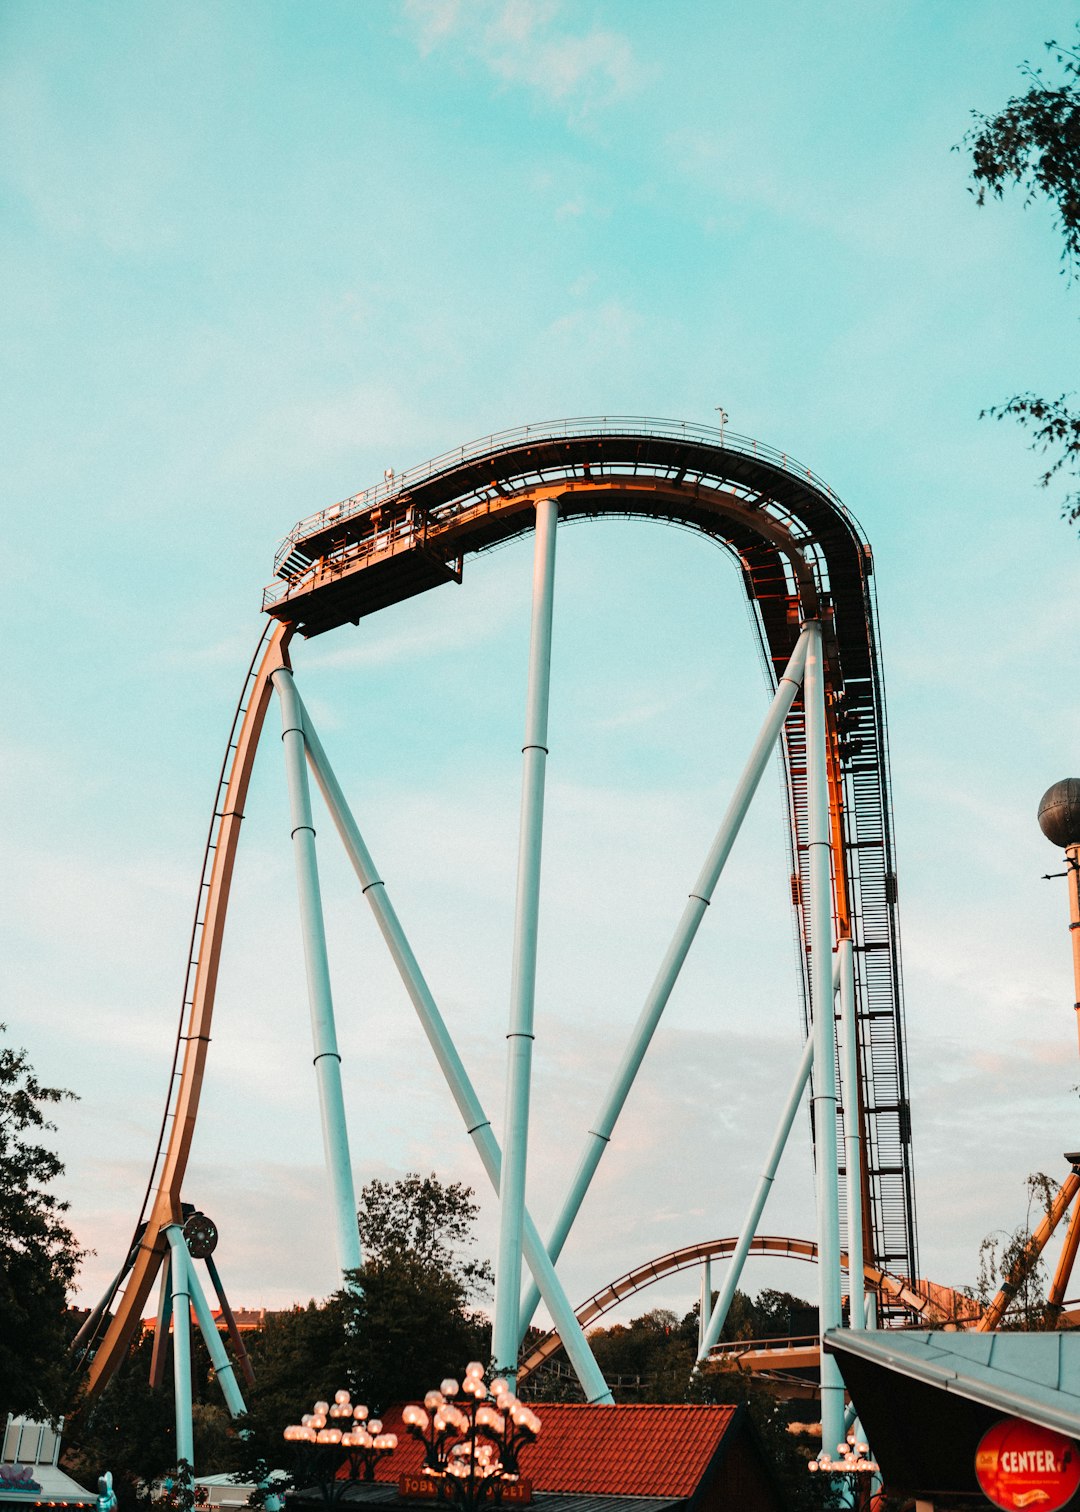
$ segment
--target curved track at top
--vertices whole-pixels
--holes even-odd
[[[735,556],[753,609],[770,682],[774,686],[795,645],[801,619],[821,616],[825,634],[831,790],[836,858],[836,936],[853,938],[857,985],[865,1171],[865,1258],[882,1269],[913,1278],[918,1272],[904,1021],[885,709],[870,547],[856,520],[821,479],[786,455],[751,439],[672,421],[605,416],[527,426],[461,447],[299,522],[276,553],[277,580],[264,591],[263,609],[306,637],[319,634],[459,576],[465,555],[486,550],[533,528],[537,497],[558,494],[560,520],[612,517],[656,520],[687,527],[710,537]],[[804,1012],[809,1026],[809,954],[805,752],[801,694],[787,722],[784,741],[792,851],[792,893],[802,943]]]
[[[805,618],[821,619],[824,635],[837,938],[852,937],[855,957],[864,1152],[864,1260],[877,1269],[913,1279],[918,1273],[885,709],[878,648],[871,551],[857,523],[824,482],[786,455],[751,440],[677,422],[605,417],[525,427],[464,446],[298,523],[276,554],[277,577],[263,594],[263,609],[277,624],[263,635],[245,682],[224,764],[198,893],[191,955],[167,1107],[127,1276],[111,1316],[106,1300],[87,1346],[89,1396],[106,1384],[139,1324],[166,1242],[161,1230],[181,1214],[181,1194],[200,1097],[232,871],[254,756],[271,692],[270,673],[285,660],[291,634],[316,635],[462,576],[463,559],[531,530],[538,497],[558,495],[560,519],[635,518],[678,524],[712,538],[736,559],[751,603],[770,682],[775,687]],[[810,1020],[805,746],[801,693],[787,720],[783,745],[792,854],[792,894],[802,945],[804,1018]]]

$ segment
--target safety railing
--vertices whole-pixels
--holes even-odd
[[[747,1339],[720,1342],[710,1350],[708,1358],[713,1361],[728,1358],[736,1358],[747,1353],[787,1352],[792,1350],[817,1348],[820,1342],[817,1334],[810,1335]]]
[[[337,502],[297,522],[275,552],[274,567],[276,573],[291,552],[306,536],[395,498],[414,487],[467,462],[536,441],[567,439],[606,433],[695,441],[743,455],[759,458],[811,483],[843,511],[843,506],[827,482],[789,454],[756,439],[727,430],[683,421],[639,416],[605,415],[541,422],[507,429],[463,444],[400,473],[388,470],[382,481],[357,494]]]

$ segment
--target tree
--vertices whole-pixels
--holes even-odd
[[[471,1305],[486,1294],[493,1278],[490,1263],[468,1255],[479,1210],[469,1186],[411,1172],[393,1183],[375,1179],[364,1187],[358,1219],[366,1263],[357,1274],[358,1294],[341,1294],[350,1311],[351,1377],[346,1383],[364,1400],[377,1409],[422,1394],[444,1376],[458,1374],[470,1358],[488,1358],[490,1325]]]
[[[1034,1172],[1025,1179],[1028,1203],[1024,1222],[1009,1233],[993,1232],[985,1236],[980,1246],[978,1280],[973,1294],[984,1308],[990,1305],[999,1289],[1007,1284],[1013,1288],[1012,1296],[998,1327],[1003,1330],[1037,1331],[1054,1327],[1054,1322],[1047,1310],[1047,1271],[1041,1256],[1033,1252],[1032,1208],[1037,1204],[1045,1215],[1049,1215],[1060,1184],[1042,1172]]]
[[[977,202],[984,205],[988,194],[1000,200],[1007,186],[1023,188],[1025,206],[1042,197],[1053,205],[1062,239],[1062,269],[1070,279],[1080,268],[1080,44],[1069,48],[1052,41],[1045,45],[1064,76],[1056,83],[1049,83],[1041,70],[1025,62],[1021,71],[1028,84],[1026,92],[1009,100],[1003,109],[990,118],[973,111],[976,125],[964,138],[971,152]],[[1046,488],[1060,473],[1070,472],[1080,477],[1080,412],[1069,407],[1069,393],[1049,400],[1027,391],[982,412],[994,418],[1012,417],[1032,429],[1031,447],[1054,457],[1039,481]],[[1080,490],[1069,491],[1062,504],[1062,517],[1071,522],[1080,521]]]
[[[19,1050],[0,1045],[0,1410],[37,1417],[57,1418],[63,1410],[68,1378],[65,1359],[68,1341],[66,1313],[68,1295],[84,1253],[62,1217],[69,1205],[47,1189],[63,1172],[63,1163],[38,1137],[55,1129],[43,1111],[49,1106],[74,1097],[73,1093],[39,1084],[24,1050]]]
[[[326,1300],[268,1317],[261,1333],[248,1343],[257,1382],[249,1396],[244,1445],[233,1463],[219,1467],[252,1469],[261,1460],[273,1467],[283,1465],[291,1450],[282,1441],[283,1428],[343,1386],[376,1414],[392,1404],[417,1398],[446,1376],[459,1374],[470,1359],[488,1356],[490,1324],[470,1306],[490,1281],[490,1264],[469,1256],[478,1209],[468,1186],[410,1173],[396,1182],[372,1181],[363,1189],[358,1219],[366,1263],[351,1276],[355,1288],[345,1287]]]
[[[473,1245],[473,1231],[479,1212],[471,1187],[458,1182],[443,1184],[434,1173],[427,1177],[411,1172],[393,1183],[374,1179],[364,1187],[358,1217],[361,1240],[369,1260],[380,1265],[407,1255],[418,1263],[431,1266],[452,1278],[462,1288],[463,1300],[473,1301],[487,1295],[494,1278],[489,1261],[469,1258],[462,1253]]]

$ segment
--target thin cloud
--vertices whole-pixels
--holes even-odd
[[[569,108],[571,118],[581,118],[631,95],[641,83],[642,71],[627,36],[608,27],[577,28],[559,0],[490,0],[462,6],[459,0],[406,0],[405,15],[413,28],[418,49],[425,58],[441,47],[453,47],[482,64],[502,86],[525,86],[543,98]]]

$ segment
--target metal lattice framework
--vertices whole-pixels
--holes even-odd
[[[565,1225],[572,1223],[702,915],[774,740],[779,736],[787,782],[792,897],[802,950],[802,997],[809,1039],[775,1157],[777,1161],[812,1064],[820,1190],[822,1165],[843,1177],[864,1264],[904,1279],[918,1276],[886,722],[870,549],[856,521],[823,481],[786,455],[752,440],[677,422],[604,417],[525,427],[465,446],[298,522],[280,547],[262,605],[270,620],[248,672],[228,745],[204,860],[168,1102],[144,1204],[127,1262],[81,1337],[91,1396],[106,1383],[127,1348],[167,1251],[180,1269],[181,1195],[203,1078],[232,873],[252,764],[272,692],[280,699],[323,1117],[341,1125],[327,1136],[342,1268],[354,1263],[346,1229],[355,1219],[340,1089],[325,953],[305,763],[311,768],[493,1185],[503,1182],[500,1269],[514,1293],[509,1337],[518,1339],[536,1300],[526,1297],[518,1313],[512,1267],[502,1265],[504,1242],[519,1268],[523,1252],[583,1382],[599,1375],[553,1268],[566,1233],[541,1241],[513,1183],[525,1157],[511,1125],[501,1152],[294,685],[287,649],[292,635],[316,636],[461,576],[465,558],[537,529],[527,745],[519,915],[538,885],[555,521],[629,517],[675,524],[709,537],[734,557],[743,577],[774,698],[736,813],[710,852],[707,882],[692,894],[681,939],[620,1085],[591,1139]],[[846,1109],[835,1092],[836,1020],[814,1013],[815,1002],[830,997],[829,980],[851,1020],[844,1037]],[[822,1327],[839,1320],[839,1216],[825,1218],[822,1270],[833,1278]],[[531,1041],[527,958],[517,1006],[529,1009],[508,1038]],[[507,1077],[528,1080],[528,1062],[512,1047]],[[515,940],[528,944],[528,917]]]

